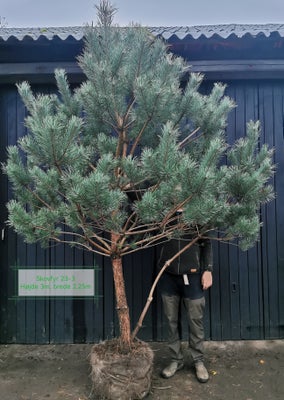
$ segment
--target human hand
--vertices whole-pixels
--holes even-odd
[[[205,290],[209,289],[212,285],[213,281],[212,272],[210,271],[204,271],[201,278],[201,282],[203,290]]]

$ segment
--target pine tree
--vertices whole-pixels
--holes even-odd
[[[6,18],[1,16],[0,14],[0,28],[6,28],[8,24]]]
[[[111,258],[120,330],[121,345],[130,347],[132,339],[129,311],[125,291],[122,262],[124,256],[167,240],[174,236],[190,232],[194,240],[209,236],[224,240],[238,239],[241,246],[245,249],[253,245],[258,237],[260,227],[259,206],[272,198],[274,192],[268,182],[273,172],[272,151],[259,144],[260,123],[249,122],[246,134],[232,146],[227,145],[225,132],[228,114],[236,104],[224,94],[225,86],[218,82],[207,96],[198,91],[203,80],[200,74],[189,74],[186,85],[181,85],[181,80],[188,71],[188,65],[184,60],[171,54],[163,40],[153,37],[147,29],[134,25],[124,28],[113,25],[112,21],[115,10],[108,1],[103,0],[98,7],[99,24],[86,29],[85,48],[78,61],[87,79],[75,90],[71,90],[64,70],[55,70],[55,76],[59,94],[34,94],[26,81],[17,86],[28,112],[26,123],[29,133],[8,149],[8,160],[5,168],[14,189],[14,199],[9,202],[9,223],[28,243],[39,242],[46,247],[51,241],[67,243]],[[176,211],[183,208],[182,218],[177,218]]]

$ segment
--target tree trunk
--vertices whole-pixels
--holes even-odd
[[[120,333],[120,338],[121,346],[126,349],[130,349],[131,345],[131,328],[129,310],[126,294],[125,287],[122,264],[122,257],[115,255],[117,256],[112,257],[112,265],[114,284],[115,289],[116,305],[119,323]],[[115,247],[117,243],[116,238],[114,233],[112,236],[112,246]]]

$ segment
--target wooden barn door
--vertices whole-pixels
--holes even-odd
[[[5,176],[1,171],[0,178],[0,191],[1,195],[0,204],[1,229],[0,252],[1,256],[0,273],[0,343],[74,343],[93,342],[118,335],[118,322],[116,316],[113,282],[111,267],[109,260],[100,256],[95,257],[91,254],[62,245],[52,246],[45,250],[36,245],[28,245],[10,229],[6,226],[7,216],[6,204],[11,195],[11,189]],[[82,268],[96,266],[95,277],[95,298],[45,297],[41,298],[17,296],[18,290],[17,284],[18,268]],[[153,277],[154,251],[150,249],[135,256],[130,256],[125,259],[125,276],[127,283],[127,293],[133,322],[137,322],[140,313],[146,301]],[[0,90],[0,163],[6,162],[6,147],[17,143],[18,139],[25,134],[24,120],[25,116],[25,109],[15,87],[11,85],[1,85]],[[152,316],[150,311],[144,321],[144,326],[139,337],[149,340],[153,339]],[[39,86],[34,88],[40,92],[49,92],[55,89],[47,86]]]
[[[275,149],[274,159],[276,166],[276,173],[272,182],[276,192],[276,199],[261,210],[261,217],[263,224],[258,242],[255,247],[246,252],[241,251],[232,245],[215,245],[215,261],[214,284],[210,294],[210,307],[207,323],[209,335],[212,339],[262,339],[283,338],[284,334],[284,190],[284,148],[283,144],[284,81],[237,81],[228,83],[227,94],[236,101],[237,107],[230,115],[227,129],[230,143],[242,136],[246,126],[246,121],[259,119],[262,127],[261,143],[267,143],[270,147]]]
[[[261,81],[248,80],[227,82],[226,94],[236,101],[237,106],[229,115],[227,131],[229,143],[233,142],[244,135],[247,120],[260,120],[262,128],[261,143],[267,143],[270,147],[275,149],[274,158],[276,166],[276,173],[272,182],[276,192],[276,199],[261,209],[261,217],[263,224],[257,244],[250,251],[243,252],[233,245],[214,243],[214,261],[213,286],[206,295],[207,301],[207,308],[205,318],[207,339],[216,340],[265,339],[284,338],[284,186],[284,144],[283,135],[284,117],[284,81]],[[161,306],[158,295],[156,329],[158,338],[163,340],[167,338]],[[203,88],[204,92],[211,91],[212,82],[206,82]],[[187,338],[187,333],[184,319],[183,324],[183,337]]]
[[[102,339],[110,329],[108,325],[109,318],[107,316],[112,315],[113,309],[112,305],[101,302],[103,285],[102,265],[103,261],[101,257],[94,259],[93,255],[72,249],[68,246],[52,246],[45,250],[36,245],[28,245],[10,229],[6,225],[7,215],[6,204],[11,195],[11,190],[6,176],[1,173],[0,178],[0,190],[1,196],[0,207],[1,229],[0,252],[1,256],[0,275],[0,343],[57,343],[90,342]],[[40,298],[30,297],[18,297],[18,268],[54,268],[91,267],[95,265],[97,269],[95,276],[96,280],[95,284],[98,289],[95,298],[45,297]],[[1,163],[6,161],[6,146],[16,144],[18,138],[24,135],[25,131],[24,123],[25,109],[15,87],[10,85],[1,85],[0,90],[0,129],[1,145],[0,149]],[[42,92],[48,92],[50,88],[43,86],[37,89]]]
[[[273,182],[277,195],[275,200],[261,210],[261,217],[264,223],[257,246],[247,252],[242,252],[232,245],[214,245],[215,270],[214,275],[214,286],[207,295],[206,331],[208,339],[219,340],[284,338],[284,209],[282,205],[284,200],[284,172],[283,125],[284,81],[235,81],[228,83],[227,94],[236,100],[237,107],[229,116],[228,133],[231,142],[243,135],[247,121],[251,119],[260,119],[263,132],[261,140],[275,148],[275,161],[277,169]],[[0,173],[0,218],[1,229],[0,252],[1,256],[0,275],[0,343],[38,343],[91,342],[117,335],[117,329],[111,269],[108,260],[99,257],[95,261],[98,268],[97,281],[99,298],[95,301],[91,299],[49,298],[15,298],[17,291],[17,267],[52,267],[93,266],[94,258],[88,254],[62,246],[52,247],[46,250],[34,245],[27,245],[9,229],[5,225],[7,214],[5,204],[11,195],[6,176]],[[151,250],[134,255],[126,259],[125,271],[128,295],[133,321],[136,321],[143,306],[155,274],[156,251]],[[2,85],[0,89],[0,158],[3,163],[6,158],[6,146],[15,144],[18,138],[24,134],[25,130],[23,123],[25,111],[14,86]],[[159,293],[158,292],[144,322],[140,337],[146,340],[163,340],[167,338]],[[51,89],[44,86],[37,88],[41,91]]]

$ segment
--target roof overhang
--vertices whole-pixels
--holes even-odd
[[[284,79],[284,25],[273,25],[229,25],[182,27],[154,27],[148,28],[154,35],[167,41],[170,50],[186,59],[191,67],[191,71],[205,73],[205,79],[215,80],[248,79]],[[37,83],[54,81],[54,68],[65,68],[71,82],[80,82],[84,77],[76,61],[77,56],[83,51],[85,27],[68,27],[66,28],[0,28],[0,83],[11,83],[23,80],[27,80]]]

